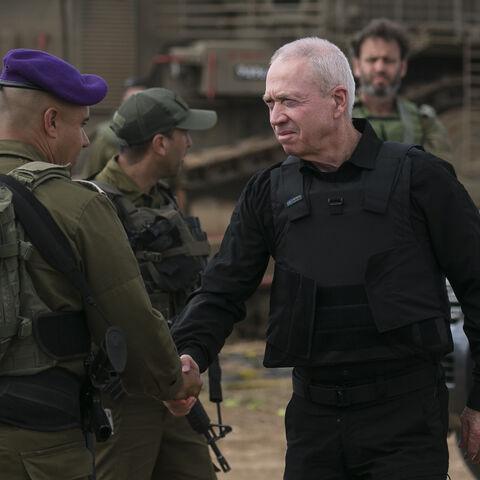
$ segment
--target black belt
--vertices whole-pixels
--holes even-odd
[[[81,428],[81,413],[80,398],[81,380],[61,368],[53,368],[34,375],[20,376],[0,376],[0,422],[18,426],[22,428],[40,431],[60,431],[75,428]]]
[[[296,394],[307,400],[327,406],[345,407],[353,405],[370,402],[377,400],[415,391],[424,388],[435,385],[439,377],[439,365],[432,365],[404,374],[388,378],[382,376],[376,377],[375,382],[352,386],[332,385],[332,386],[312,384],[308,380],[301,377],[294,371],[292,375],[293,391]]]

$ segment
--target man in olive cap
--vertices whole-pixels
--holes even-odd
[[[102,170],[110,158],[119,152],[119,147],[118,138],[110,127],[111,122],[111,118],[100,123],[97,127],[94,133],[94,138],[88,151],[85,167],[83,169],[83,177],[88,178],[92,178]],[[181,171],[177,176],[164,179],[175,194],[180,210],[184,213],[187,207],[187,180],[185,172]],[[132,77],[124,81],[124,93],[122,99],[122,103],[129,98],[132,94],[149,88],[149,79],[144,77]]]
[[[164,320],[151,306],[138,267],[122,227],[108,198],[69,180],[69,171],[81,149],[90,144],[83,129],[89,118],[89,106],[100,102],[106,94],[107,86],[103,79],[94,75],[82,75],[72,66],[57,57],[41,51],[18,49],[5,54],[0,81],[0,173],[8,173],[15,169],[17,179],[29,179],[28,186],[57,223],[72,250],[76,266],[85,275],[92,297],[82,296],[66,275],[51,267],[36,248],[30,248],[27,255],[13,257],[30,274],[20,278],[18,315],[12,318],[0,312],[0,468],[2,477],[11,480],[29,480],[33,478],[60,480],[92,478],[92,459],[83,434],[85,406],[80,404],[79,393],[85,382],[84,358],[88,351],[76,355],[80,334],[85,331],[84,340],[89,351],[90,340],[99,347],[109,324],[119,327],[125,335],[128,353],[122,380],[125,391],[164,400],[179,398],[174,407],[176,414],[186,414],[193,404],[201,386],[197,365],[187,356],[179,359]],[[5,326],[18,327],[17,333],[6,336]],[[6,259],[0,258],[3,273]],[[63,327],[65,336],[57,334]],[[2,296],[7,292],[2,285]]]
[[[208,130],[216,124],[217,116],[214,111],[190,109],[184,100],[171,91],[163,88],[153,88],[132,94],[114,114],[111,126],[121,146],[120,153],[112,157],[104,168],[95,178],[95,182],[108,193],[118,210],[134,250],[153,305],[171,322],[180,312],[190,292],[198,286],[200,273],[209,253],[209,246],[196,218],[185,218],[180,212],[175,198],[163,179],[175,176],[180,172],[187,150],[193,145],[188,130]],[[185,418],[174,417],[160,402],[146,396],[126,396],[119,404],[109,402],[117,429],[110,442],[96,445],[96,467],[99,480],[155,480],[172,479],[193,480],[211,480],[216,478],[207,443],[202,435],[195,432]]]
[[[91,177],[98,173],[106,164],[111,157],[118,152],[119,148],[117,137],[110,127],[111,117],[97,125],[94,134],[94,138],[88,151],[88,156],[83,174],[86,177]],[[149,82],[147,78],[139,77],[132,77],[124,81],[124,91],[121,102],[123,103],[129,96],[136,92],[144,90],[149,87]]]

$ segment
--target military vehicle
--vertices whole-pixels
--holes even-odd
[[[448,129],[454,148],[453,163],[460,178],[476,203],[480,205],[480,158],[475,155],[480,146],[480,1],[470,0],[175,0],[1,0],[0,5],[0,53],[19,47],[43,49],[62,57],[83,71],[102,75],[109,83],[109,93],[104,101],[91,109],[90,133],[96,124],[109,118],[121,100],[124,80],[129,77],[148,76],[153,86],[163,86],[179,92],[194,107],[216,109],[220,119],[216,128],[193,137],[195,150],[187,157],[186,167],[190,213],[200,217],[212,243],[218,245],[238,195],[252,173],[265,166],[284,159],[283,153],[271,133],[265,107],[261,99],[269,57],[279,45],[299,37],[313,35],[327,38],[338,44],[347,54],[349,36],[373,18],[386,17],[402,23],[410,34],[413,47],[407,76],[403,83],[403,95],[416,102],[433,105]],[[469,376],[468,345],[462,331],[463,318],[459,307],[452,305],[452,331],[455,341],[455,353],[445,360],[447,378],[451,393],[452,428],[458,429],[458,414],[465,402]],[[269,269],[259,290],[249,302],[249,319],[238,329],[246,335],[260,331],[264,324],[268,307],[268,290],[271,278]],[[479,468],[471,467],[479,479]]]

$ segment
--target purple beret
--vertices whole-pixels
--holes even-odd
[[[25,49],[15,49],[8,52],[3,59],[3,69],[0,75],[0,86],[7,86],[40,90],[50,93],[68,102],[79,105],[86,106],[97,104],[105,97],[108,89],[106,82],[100,76],[87,74],[80,74],[76,68],[58,57],[42,51]]]

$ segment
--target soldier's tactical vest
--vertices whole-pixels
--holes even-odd
[[[15,218],[15,213],[12,203],[12,193],[7,187],[1,186],[0,192],[0,294],[2,305],[0,312],[0,376],[20,376],[36,374],[56,366],[61,361],[83,358],[88,354],[90,347],[89,338],[82,312],[52,312],[37,294],[26,267],[32,247],[31,243],[25,236],[23,227]],[[53,178],[69,178],[68,168],[41,162],[32,162],[19,167],[8,174],[33,191],[39,185]],[[58,343],[59,351],[54,348]],[[73,351],[67,352],[71,346]],[[64,355],[60,352],[65,348]]]
[[[206,234],[202,231],[197,217],[183,217],[168,187],[161,181],[157,184],[166,203],[160,208],[137,207],[115,187],[103,182],[93,182],[106,192],[115,205],[139,264],[142,275],[153,306],[162,312],[166,319],[170,319],[179,313],[183,307],[189,294],[199,286],[200,276],[210,252],[210,246],[206,238]]]
[[[378,117],[370,113],[362,103],[357,98],[354,106],[353,113],[353,117],[367,118],[378,136],[385,140],[389,140],[400,141],[404,143],[417,143],[421,145],[425,144],[425,133],[428,122],[435,117],[435,111],[430,105],[422,105],[419,107],[415,104],[401,97],[397,97],[396,102],[396,108],[399,116]]]
[[[377,158],[375,170],[365,169],[357,180],[344,183],[325,182],[300,171],[301,161],[291,156],[278,168],[271,171],[271,190],[275,235],[275,269],[272,290],[265,362],[266,366],[309,366],[336,365],[344,362],[402,358],[425,353],[442,353],[451,348],[448,300],[445,289],[445,282],[431,253],[418,243],[410,223],[410,160],[406,155],[409,146],[385,141]]]

